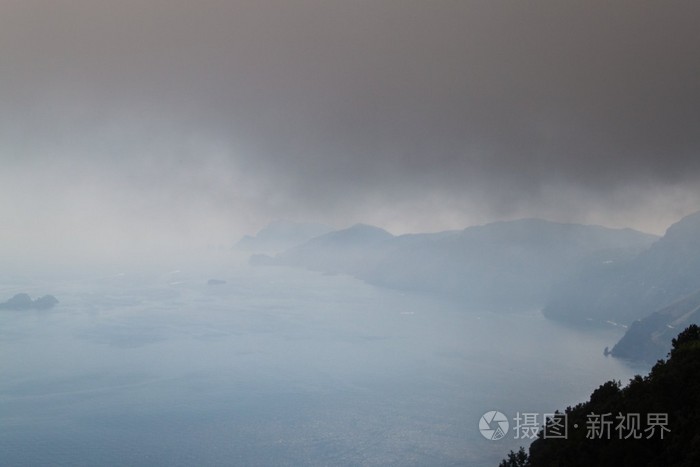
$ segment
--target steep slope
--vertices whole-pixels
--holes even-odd
[[[512,452],[500,467],[538,467],[561,466],[573,467],[642,466],[688,467],[700,465],[700,436],[698,430],[700,417],[700,328],[691,325],[673,340],[670,356],[667,361],[659,361],[646,377],[637,376],[622,388],[620,382],[610,381],[602,385],[591,394],[589,401],[567,408],[560,417],[561,426],[567,425],[566,437],[545,437],[542,429],[529,448],[529,455],[523,451],[517,454]]]
[[[671,347],[672,339],[678,331],[692,324],[700,324],[700,290],[678,301],[667,307],[633,323],[622,338],[612,349],[612,356],[631,359],[642,360],[652,363],[666,356]]]
[[[635,256],[625,258],[619,257],[611,262],[603,262],[580,269],[556,285],[543,312],[551,318],[577,322],[594,321],[598,322],[611,321],[627,324],[650,314],[700,289],[700,212],[684,218],[669,228],[664,236],[646,250]]]

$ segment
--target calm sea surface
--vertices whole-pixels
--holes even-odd
[[[647,371],[603,356],[603,348],[615,344],[623,329],[577,331],[546,320],[536,311],[501,315],[479,310],[466,310],[450,302],[377,288],[347,277],[273,268],[218,269],[215,276],[226,284],[206,285],[211,273],[184,269],[150,274],[118,273],[76,277],[69,280],[5,277],[0,285],[0,302],[21,291],[36,297],[50,292],[61,301],[55,309],[41,312],[0,311],[0,465],[121,465],[268,465],[272,466],[329,465],[497,465],[507,452],[529,442],[515,439],[513,429],[500,441],[486,440],[477,429],[480,416],[489,410],[500,410],[511,419],[519,412],[551,412],[584,400],[599,385],[612,378],[626,382],[633,374]]]

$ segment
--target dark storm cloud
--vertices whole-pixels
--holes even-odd
[[[217,174],[213,183],[186,184],[188,191],[207,190],[214,204],[226,206],[228,196],[244,198],[253,212],[256,205],[268,215],[314,216],[332,221],[381,219],[398,226],[424,229],[518,215],[544,215],[565,220],[623,221],[652,228],[649,203],[672,219],[699,205],[700,149],[700,6],[697,2],[595,1],[237,1],[124,0],[120,2],[5,0],[0,3],[0,120],[8,147],[1,157],[27,157],[37,164],[57,147],[64,149],[55,157],[104,168],[139,168],[127,177],[130,188],[170,192],[191,173]],[[176,141],[213,141],[216,155]],[[244,193],[227,183],[247,183]],[[143,164],[144,146],[154,162]]]

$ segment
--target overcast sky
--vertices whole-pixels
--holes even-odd
[[[525,217],[632,227],[659,233],[681,216],[700,209],[700,3],[696,1],[627,1],[251,0],[247,1],[121,0],[0,0],[0,172],[1,258],[14,254],[37,255],[52,252],[119,255],[134,248],[202,242],[231,242],[276,218],[325,222],[341,227],[360,221],[380,225],[396,233],[457,228],[502,219]]]

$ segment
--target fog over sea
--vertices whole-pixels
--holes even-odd
[[[34,297],[51,293],[61,302],[50,311],[0,311],[0,465],[33,465],[203,465],[434,465],[494,466],[511,450],[530,442],[514,439],[513,429],[500,441],[487,440],[479,433],[478,420],[486,411],[499,410],[511,419],[519,412],[551,412],[585,400],[595,387],[612,378],[624,381],[645,370],[602,355],[604,347],[613,345],[625,331],[621,328],[576,330],[548,321],[535,309],[499,315],[485,310],[463,309],[458,303],[375,287],[349,277],[273,267],[254,268],[220,261],[217,265],[133,273],[128,270],[55,276],[0,276],[0,300],[24,291]],[[212,277],[226,283],[210,285]]]

